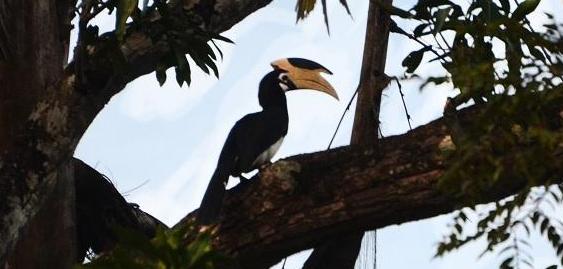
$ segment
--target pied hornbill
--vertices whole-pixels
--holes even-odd
[[[225,188],[230,175],[242,178],[241,173],[246,173],[269,163],[271,159],[278,150],[288,130],[288,113],[285,92],[300,89],[310,89],[319,91],[329,94],[338,100],[337,94],[333,87],[319,73],[333,74],[328,69],[313,61],[300,58],[288,58],[275,61],[271,63],[274,70],[268,73],[261,81],[259,85],[258,99],[263,111],[246,115],[237,122],[231,130],[221,151],[216,169],[210,181],[200,206],[197,219],[200,224],[210,224],[216,222],[222,205]]]

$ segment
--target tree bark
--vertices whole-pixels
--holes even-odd
[[[76,261],[76,241],[75,210],[74,206],[75,194],[73,171],[73,167],[65,165],[64,169],[62,169],[52,192],[44,202],[36,215],[32,217],[23,230],[22,235],[22,239],[17,242],[13,252],[10,256],[6,266],[9,268],[43,268],[47,269],[54,268],[71,268]]]
[[[502,184],[487,191],[482,200],[470,202],[462,197],[454,197],[442,191],[437,184],[448,163],[441,152],[455,148],[444,119],[440,119],[416,129],[406,134],[382,139],[377,148],[348,146],[326,151],[295,156],[279,161],[262,171],[247,184],[240,184],[228,192],[218,228],[215,246],[238,259],[241,268],[265,268],[274,264],[282,258],[298,251],[313,247],[340,234],[349,234],[439,215],[466,206],[495,201],[515,193],[527,185],[527,179],[517,175],[510,175],[500,180]],[[554,171],[550,171],[552,177],[540,179],[539,184],[561,183],[563,179],[563,158],[558,158],[561,162]],[[463,110],[458,117],[461,127],[477,115],[479,109],[472,107]],[[560,108],[545,108],[546,112],[558,118],[555,130],[562,132],[562,112]],[[184,225],[192,221],[197,212],[193,212],[176,225]],[[504,153],[508,156],[526,148],[522,146]],[[553,154],[563,157],[563,143]]]
[[[88,49],[84,71],[89,83],[77,83],[72,62],[64,69],[68,55],[69,31],[76,0],[45,0],[41,1],[23,0],[0,0],[0,133],[0,243],[0,266],[5,266],[17,243],[23,238],[28,237],[33,241],[52,239],[45,228],[43,218],[48,214],[58,228],[70,231],[74,217],[72,154],[80,137],[103,106],[129,82],[139,76],[153,71],[157,61],[169,53],[169,46],[164,40],[154,44],[142,30],[163,31],[162,22],[158,20],[147,23],[144,29],[128,29],[124,45],[117,47],[110,37],[111,33],[96,38]],[[175,20],[181,21],[189,18],[207,30],[220,32],[229,28],[258,9],[268,4],[271,0],[253,1],[249,0],[237,1],[228,0],[206,1],[196,1],[187,0],[173,2]],[[66,252],[52,241],[33,245],[52,255],[44,255],[61,262],[52,268],[68,268],[74,260],[72,252]],[[119,50],[126,64],[120,73],[110,67],[115,57],[115,49]],[[74,232],[65,232],[69,237],[60,241],[67,241],[65,248],[72,245]],[[41,213],[33,226],[28,224],[43,209],[51,213]],[[53,193],[65,193],[65,196],[52,197]],[[22,259],[11,257],[10,263],[17,261]],[[23,240],[20,246],[30,246]],[[51,206],[51,201],[61,206]]]
[[[350,145],[374,145],[378,142],[379,115],[382,92],[388,86],[390,79],[384,74],[387,52],[390,22],[390,18],[380,7],[374,0],[370,0],[366,30],[363,59],[358,94]],[[392,0],[384,0],[383,4],[388,5],[392,5]]]
[[[21,251],[17,251],[11,258],[9,266],[19,268],[37,268],[30,263],[24,262],[19,254],[25,250],[31,256],[41,253],[45,267],[50,265],[54,268],[69,268],[73,249],[73,196],[72,170],[59,149],[74,143],[68,136],[67,130],[70,112],[64,102],[64,93],[57,92],[57,83],[63,76],[63,66],[66,59],[65,46],[68,42],[69,29],[64,29],[60,27],[70,22],[71,17],[68,12],[73,4],[69,1],[61,1],[1,0],[0,5],[0,92],[0,241],[0,266],[3,266],[8,254],[13,248],[21,234],[31,239],[19,242]],[[37,212],[41,212],[38,216],[53,218],[49,223],[53,225],[49,231],[45,227],[45,220],[41,217],[33,218]],[[32,243],[33,237],[43,244]],[[32,224],[23,229],[30,219]],[[63,196],[51,196],[52,192]]]

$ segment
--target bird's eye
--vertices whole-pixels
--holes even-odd
[[[280,74],[278,78],[279,78],[280,81],[286,82],[288,79],[288,75],[284,73],[283,73],[281,74]]]

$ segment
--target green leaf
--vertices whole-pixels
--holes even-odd
[[[376,3],[378,5],[384,10],[387,14],[401,17],[402,18],[408,19],[413,17],[413,15],[409,12],[400,8],[385,3],[380,0],[377,0]]]
[[[540,60],[545,61],[545,58],[542,52],[538,49],[534,47],[528,47],[530,51],[531,54],[535,57]]]
[[[200,46],[195,45],[197,46],[191,46],[188,51],[191,57],[199,68],[207,74],[209,74],[209,70],[206,63],[210,61],[208,55],[201,49],[203,49],[200,44]]]
[[[453,3],[448,0],[419,0],[415,6],[412,8],[417,11],[425,9],[428,9],[440,6],[447,5],[453,5],[451,4]]]
[[[491,1],[485,1],[482,4],[484,11],[485,12],[479,15],[481,16],[485,16],[485,20],[486,22],[490,22],[497,21],[503,18],[503,17],[500,12],[501,8],[497,5]]]
[[[223,59],[223,54],[221,50],[215,42],[214,40],[210,40],[210,41],[213,45],[219,54],[221,59]]]
[[[433,34],[434,35],[435,35],[439,32],[440,32],[449,13],[452,8],[450,7],[446,8],[437,10],[436,16],[436,20],[434,25]]]
[[[322,7],[323,11],[324,20],[327,30],[327,31],[330,36],[330,31],[328,19],[327,5],[326,0],[321,0]]]
[[[308,16],[310,12],[314,9],[316,2],[316,0],[298,0],[296,5],[297,17],[297,21],[301,19],[303,19]]]
[[[547,219],[548,218],[544,219],[540,225],[540,229],[541,233],[544,233],[549,224],[549,220]]]
[[[166,77],[166,72],[167,66],[166,65],[162,63],[158,63],[155,69],[156,77],[161,87],[165,83],[167,76]]]
[[[513,13],[511,18],[514,20],[519,21],[525,18],[525,16],[529,14],[534,11],[537,7],[540,1],[541,0],[526,0],[520,4]]]
[[[343,7],[344,5],[344,9],[345,8],[347,13],[351,16],[351,14],[348,4],[346,0],[341,0],[338,2],[340,2]]]
[[[402,66],[407,67],[406,73],[413,73],[417,68],[419,66],[425,52],[429,50],[431,48],[427,47],[426,47],[412,52],[402,61]]]
[[[507,245],[507,246],[500,250],[497,255],[500,256],[505,253],[511,250],[514,250],[516,247],[513,245]]]
[[[184,65],[186,66],[179,66],[175,67],[176,76],[176,80],[179,86],[181,87],[184,81],[186,82],[188,86],[190,85],[191,81],[189,64]]]
[[[468,218],[464,212],[462,211],[460,211],[459,216],[460,219],[465,222],[469,219]],[[447,77],[443,77],[441,78],[446,78],[447,81]],[[437,82],[436,84],[438,84]]]
[[[531,218],[532,221],[534,225],[537,224],[537,223],[541,217],[541,216],[538,212],[534,212],[534,213]]]
[[[521,262],[527,265],[528,265],[529,268],[534,268],[533,265],[529,260],[523,258],[519,261]]]
[[[117,5],[116,22],[116,36],[118,41],[122,43],[125,30],[126,22],[137,6],[139,0],[119,0]]]
[[[510,11],[510,4],[509,0],[499,0],[499,1],[501,5],[501,9],[506,13],[504,14],[508,15]]]
[[[509,265],[512,263],[512,262],[514,258],[512,257],[508,257],[510,258],[505,259],[500,266],[501,269],[507,268],[511,268],[513,267]]]
[[[430,33],[431,32],[425,32],[427,33],[422,32],[430,25],[426,23],[418,25],[415,29],[414,28],[413,35],[416,37],[420,37]]]
[[[176,60],[176,65],[175,69],[176,73],[176,80],[179,86],[181,87],[184,81],[188,84],[188,87],[190,85],[191,81],[191,71],[185,54],[176,46],[173,48],[175,54]]]
[[[460,234],[462,233],[462,226],[458,223],[457,225],[456,223],[454,227],[456,231]]]

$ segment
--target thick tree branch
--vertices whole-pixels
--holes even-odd
[[[66,12],[73,1],[54,1],[0,0],[0,87],[0,243],[0,267],[4,267],[4,263],[16,244],[30,256],[37,257],[41,254],[41,260],[45,266],[60,268],[71,267],[71,262],[67,257],[72,256],[73,242],[73,191],[72,170],[65,162],[72,153],[76,139],[68,138],[73,133],[67,129],[71,112],[65,104],[68,99],[65,91],[58,91],[58,83],[63,77],[63,64],[65,60],[65,44],[68,39],[68,30],[61,26],[70,23],[70,17]],[[43,220],[33,217],[37,213],[51,217],[50,224],[55,226],[49,231],[32,228],[41,226]],[[19,241],[22,233],[43,243],[42,245]],[[17,253],[12,258],[11,267],[25,268],[18,261]],[[50,193],[58,193],[63,195],[53,198]],[[66,256],[55,257],[62,251]]]
[[[51,198],[53,191],[69,190],[61,192],[68,196],[57,197],[64,206],[54,206],[61,222],[60,229],[72,230],[74,206],[72,155],[80,137],[104,105],[129,82],[139,76],[153,71],[157,61],[169,54],[169,47],[165,40],[153,43],[146,31],[166,31],[159,19],[145,23],[142,28],[128,28],[125,44],[117,47],[110,34],[96,38],[87,47],[88,56],[83,61],[87,83],[75,78],[73,63],[62,69],[66,61],[69,26],[73,13],[68,11],[74,6],[75,0],[54,1],[0,0],[0,86],[0,196],[0,259],[0,266],[4,266],[15,245],[30,232],[25,230],[31,220]],[[258,9],[268,4],[272,0],[243,0],[189,1],[182,2],[176,1],[171,7],[175,21],[190,20],[201,25],[205,30],[220,32],[229,28]],[[54,267],[63,268],[72,266],[66,261],[74,259],[73,254],[67,251],[64,259],[58,253],[48,257],[67,264]],[[63,247],[47,247],[48,250],[63,252],[72,247],[70,243]],[[116,61],[124,65],[120,68],[114,69]],[[48,253],[37,244],[36,250]],[[74,232],[66,232],[69,237]],[[51,236],[44,231],[42,235]]]
[[[383,139],[377,149],[358,147],[344,147],[327,151],[300,155],[281,160],[263,171],[247,184],[237,186],[228,192],[215,242],[217,247],[237,257],[243,268],[264,268],[275,263],[285,256],[314,246],[335,235],[368,230],[439,215],[470,204],[462,198],[455,198],[441,191],[436,184],[448,165],[441,152],[454,146],[444,120],[440,119],[402,135]],[[489,190],[483,201],[472,201],[482,203],[494,201],[515,193],[527,185],[526,179],[511,176],[500,188]],[[460,112],[459,122],[466,122],[477,115],[479,109],[473,107]],[[559,183],[563,178],[563,157],[557,171],[550,171],[554,178],[544,178],[542,182],[549,183],[552,179]],[[545,108],[558,118],[557,131],[561,132],[561,108]],[[177,225],[182,225],[192,220],[195,213],[191,213]],[[561,154],[561,144],[557,154]],[[509,154],[514,154],[514,149]]]
[[[442,152],[454,148],[455,137],[451,137],[451,117],[429,123],[406,134],[382,139],[377,150],[369,147],[351,146],[325,151],[295,156],[279,161],[262,171],[250,181],[239,185],[228,191],[215,240],[216,247],[237,258],[240,268],[251,269],[266,268],[286,256],[301,250],[313,247],[339,234],[356,233],[367,230],[435,216],[466,206],[495,201],[519,192],[530,183],[527,179],[512,175],[499,179],[503,184],[490,189],[483,193],[481,200],[470,201],[464,197],[454,197],[438,188],[438,181],[449,165]],[[101,252],[110,250],[115,240],[109,224],[116,223],[150,235],[159,222],[126,202],[105,177],[78,160],[74,165],[77,178],[77,194],[84,199],[78,201],[77,207],[81,208],[78,221],[79,231],[95,230],[93,237],[90,233],[79,234],[79,253],[83,254],[85,249],[93,248]],[[544,107],[541,112],[553,116],[552,131],[563,132],[563,111],[560,107]],[[457,127],[463,126],[480,114],[480,109],[475,106],[460,111],[456,116]],[[549,171],[550,177],[538,179],[538,184],[562,183],[563,179],[563,156],[554,171]],[[175,226],[191,224],[198,211],[193,211]],[[525,144],[500,154],[510,157],[522,150],[527,150]],[[552,152],[556,156],[563,155],[563,143]]]
[[[77,95],[76,104],[82,108],[84,120],[82,126],[76,126],[80,129],[85,130],[91,121],[109,100],[114,95],[121,91],[126,84],[138,77],[154,71],[157,64],[164,59],[168,66],[172,65],[173,56],[171,52],[170,40],[165,38],[154,40],[150,37],[165,35],[171,29],[180,32],[189,32],[193,30],[189,27],[197,26],[206,31],[220,33],[229,29],[249,15],[270,3],[273,0],[243,0],[239,1],[227,0],[205,1],[185,0],[183,1],[174,1],[168,5],[170,14],[166,22],[158,15],[136,27],[131,26],[127,31],[123,44],[118,47],[113,37],[114,33],[104,34],[88,45],[86,59],[80,59],[81,72],[86,77],[80,80],[81,85],[77,85],[81,94]],[[72,62],[67,68],[68,72],[67,78],[74,81],[73,72],[76,63]]]

